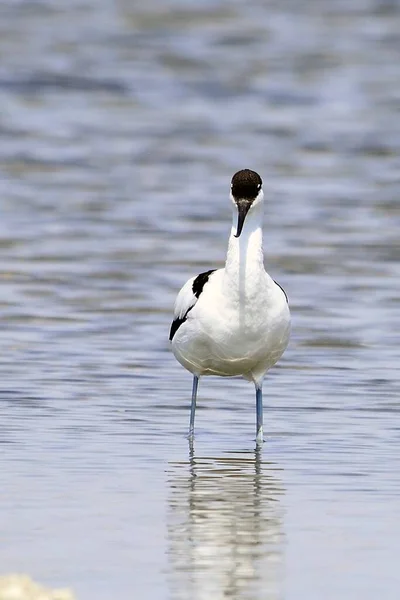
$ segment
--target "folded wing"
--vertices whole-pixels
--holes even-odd
[[[176,332],[179,328],[187,319],[188,314],[195,305],[203,290],[204,286],[208,282],[210,275],[216,270],[210,270],[200,274],[196,277],[190,278],[181,289],[176,299],[174,310],[174,316],[170,331],[169,339],[171,342]]]

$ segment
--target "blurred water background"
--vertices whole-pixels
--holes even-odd
[[[71,587],[80,600],[180,599],[398,600],[400,535],[399,357],[400,5],[396,0],[304,1],[152,0],[143,3],[121,0],[3,0],[0,4],[0,450],[0,572],[25,571],[46,585]],[[254,451],[254,394],[252,386],[241,380],[204,379],[200,384],[196,446],[191,454],[185,438],[192,377],[171,356],[167,339],[175,294],[190,275],[223,265],[230,226],[229,182],[234,171],[247,167],[262,173],[266,197],[265,250],[267,268],[288,292],[293,318],[292,345],[264,383],[266,442],[261,453]]]

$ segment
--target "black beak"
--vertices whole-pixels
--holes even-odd
[[[237,232],[235,236],[237,238],[239,237],[242,231],[245,219],[248,212],[251,206],[251,201],[245,200],[239,200],[237,203],[238,215]]]

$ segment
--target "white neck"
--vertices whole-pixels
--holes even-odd
[[[239,286],[244,291],[256,284],[261,273],[263,277],[265,273],[263,261],[262,232],[263,202],[260,202],[251,208],[246,216],[241,234],[238,239],[235,236],[237,229],[237,211],[236,206],[233,211],[233,217],[231,233],[229,240],[225,269],[226,276],[232,280],[236,280]]]

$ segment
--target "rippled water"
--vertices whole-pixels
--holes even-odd
[[[74,0],[70,2],[9,0],[0,4],[0,324],[0,443],[0,571],[24,571],[46,584],[71,586],[81,600],[188,598],[397,600],[400,580],[397,562],[400,548],[399,403],[399,209],[400,9],[394,0],[360,0],[349,2],[188,2],[151,0],[142,7],[126,0]],[[186,439],[191,378],[173,359],[167,339],[175,294],[190,275],[223,264],[230,225],[229,183],[233,171],[247,166],[262,173],[266,189],[265,248],[267,268],[288,292],[293,318],[292,345],[264,385],[267,442],[259,455],[254,451],[254,394],[251,386],[240,380],[205,379],[200,385],[196,445],[191,454]]]

